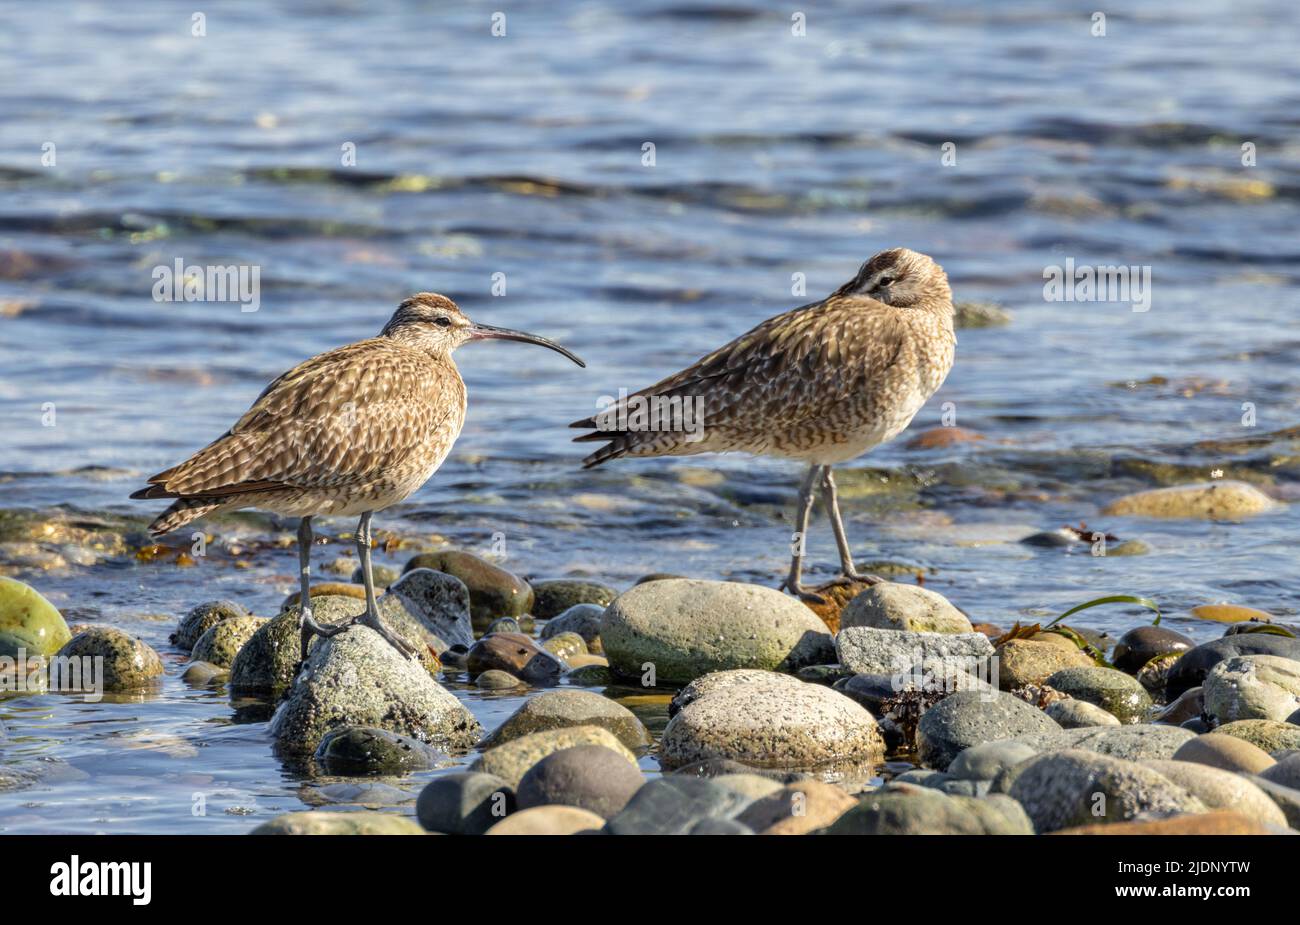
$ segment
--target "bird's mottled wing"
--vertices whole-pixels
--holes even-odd
[[[463,405],[463,390],[455,395],[443,394],[450,389],[463,389],[458,377],[442,375],[431,358],[382,337],[351,344],[308,360],[273,381],[230,431],[183,463],[150,479],[170,495],[215,497],[270,488],[327,488],[363,484],[404,461],[447,416]]]
[[[702,411],[705,432],[761,423],[765,430],[799,427],[801,422],[823,418],[837,405],[859,394],[895,361],[903,342],[903,334],[885,306],[868,297],[836,297],[773,317],[684,370],[628,397],[647,396],[691,398]],[[658,451],[666,450],[664,433],[625,434],[623,451],[634,450],[637,442],[655,443]],[[611,439],[617,434],[607,429],[577,438],[581,440]],[[570,426],[597,427],[593,417]]]

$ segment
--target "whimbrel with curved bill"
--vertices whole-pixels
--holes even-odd
[[[313,619],[309,594],[313,515],[360,516],[356,540],[365,589],[366,611],[351,622],[372,628],[406,656],[415,654],[410,644],[386,627],[379,616],[371,570],[371,514],[401,501],[421,487],[441,465],[461,431],[466,411],[466,390],[451,353],[469,340],[506,339],[546,346],[584,367],[583,361],[560,345],[536,335],[471,322],[449,298],[433,293],[419,293],[403,301],[379,335],[310,358],[274,380],[229,431],[182,463],[150,478],[149,486],[130,495],[136,499],[176,499],[149,527],[153,535],[162,535],[213,512],[252,508],[301,518],[299,529],[301,651],[305,659],[311,635],[332,636],[353,624],[324,626]]]
[[[815,493],[821,494],[838,546],[841,574],[833,584],[882,580],[857,574],[840,514],[831,466],[854,458],[900,434],[949,373],[955,353],[951,291],[944,270],[926,255],[898,247],[878,253],[864,263],[854,278],[826,298],[771,318],[687,368],[570,426],[594,430],[574,440],[608,442],[583,460],[586,469],[620,457],[676,456],[735,451],[800,460],[810,466],[800,489],[791,567],[781,586],[808,602],[821,603],[821,597],[801,585],[804,543]]]

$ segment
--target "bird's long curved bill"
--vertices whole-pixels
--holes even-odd
[[[546,338],[525,332],[476,323],[471,326],[470,333],[472,339],[502,339],[534,344],[546,347],[563,355],[579,366],[585,368],[586,364],[582,359],[564,347]]]

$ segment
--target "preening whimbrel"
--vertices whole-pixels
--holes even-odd
[[[815,493],[820,490],[837,542],[842,572],[836,583],[879,582],[880,578],[858,575],[842,523],[831,466],[854,458],[900,434],[949,373],[955,353],[951,292],[944,270],[926,255],[898,247],[878,253],[864,263],[855,277],[827,298],[771,318],[687,368],[571,426],[594,429],[576,441],[609,441],[583,461],[587,468],[621,457],[676,456],[735,451],[800,460],[810,465],[799,494],[792,562],[782,586],[805,600],[820,602],[821,598],[801,585],[804,540]],[[658,401],[663,409],[646,413],[646,404]],[[688,407],[696,421],[686,420]]]
[[[311,634],[332,636],[352,625],[324,626],[313,619],[309,594],[313,515],[360,516],[356,539],[365,588],[366,611],[352,622],[371,627],[406,656],[415,652],[407,642],[387,628],[379,617],[371,568],[371,515],[403,500],[424,484],[441,465],[462,429],[466,410],[466,390],[451,353],[469,340],[504,339],[544,345],[584,367],[583,361],[559,344],[535,335],[471,322],[448,297],[421,292],[403,301],[379,335],[310,358],[274,380],[229,431],[182,463],[152,477],[149,486],[130,495],[136,499],[176,499],[149,527],[154,536],[167,533],[209,513],[250,508],[301,518],[299,529],[301,646],[304,659]]]

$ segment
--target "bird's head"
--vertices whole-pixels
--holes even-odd
[[[901,307],[911,307],[929,304],[951,303],[951,292],[945,272],[936,262],[927,255],[905,248],[894,248],[876,253],[863,264],[856,276],[837,291],[836,295],[864,295],[886,304]]]
[[[445,356],[463,344],[471,340],[494,339],[512,340],[540,345],[562,354],[580,366],[585,367],[585,363],[573,353],[551,340],[529,333],[472,322],[451,299],[436,293],[422,292],[409,297],[402,302],[382,331],[381,336],[402,340],[430,352]]]

